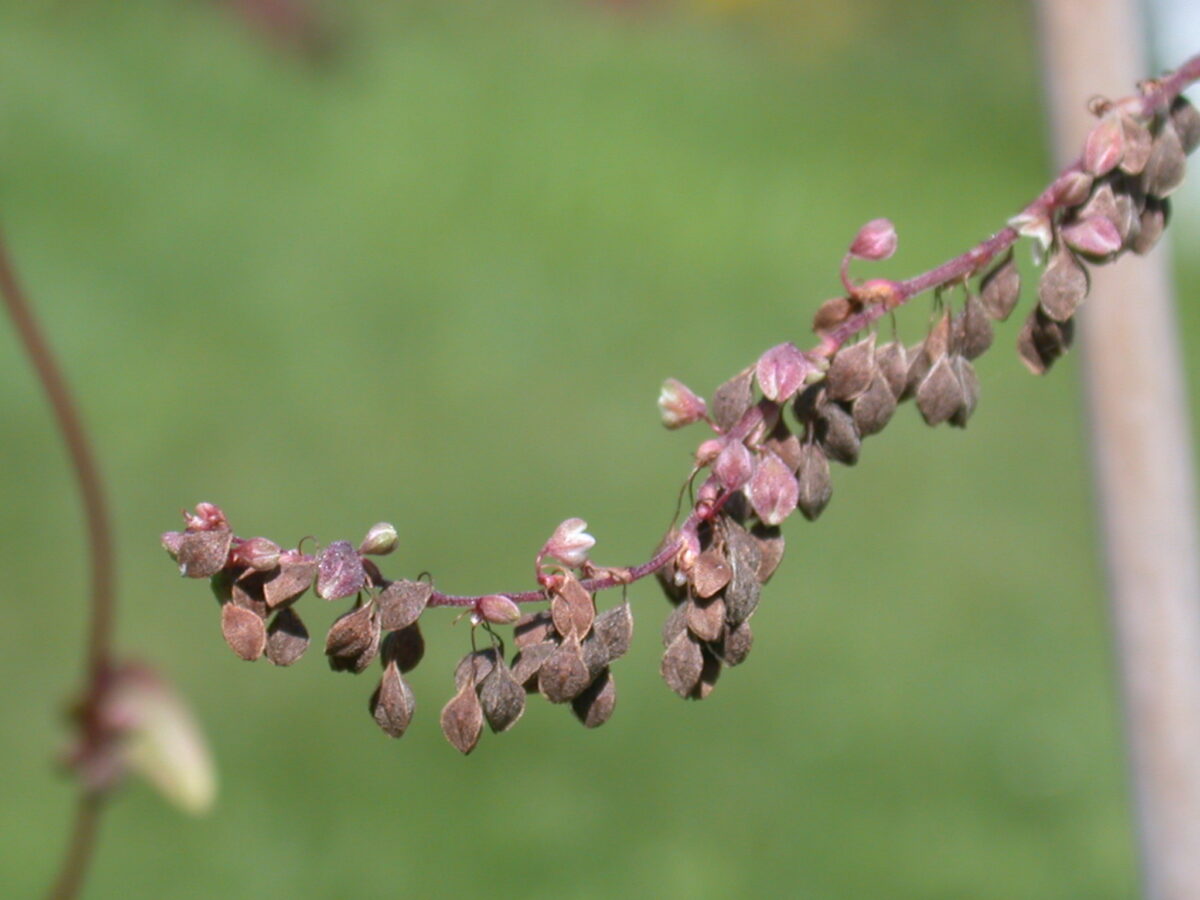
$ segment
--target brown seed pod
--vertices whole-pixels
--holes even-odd
[[[758,572],[761,561],[761,552],[755,538],[737,524],[727,519],[723,521],[725,541],[732,569],[732,577],[723,594],[726,620],[735,626],[749,618],[757,607],[761,594],[761,584],[758,579]]]
[[[614,711],[616,699],[615,677],[605,668],[582,693],[572,700],[572,710],[579,720],[586,728],[596,728],[608,721]]]
[[[384,664],[395,661],[402,673],[410,671],[419,664],[424,654],[425,645],[418,622],[406,628],[389,633],[381,642],[380,655]]]
[[[854,344],[842,347],[832,358],[826,376],[826,388],[828,397],[833,400],[851,401],[867,389],[875,372],[875,336],[873,335]]]
[[[968,421],[977,406],[979,395],[979,381],[974,368],[968,360],[962,356],[956,356],[951,359],[951,364],[960,382],[962,391],[962,403],[948,421],[950,425],[961,428],[965,428]]]
[[[181,537],[175,557],[179,565],[181,574],[193,578],[209,578],[221,571],[227,562],[233,535],[229,529],[188,532]]]
[[[690,574],[693,591],[697,597],[704,599],[709,598],[725,587],[728,583],[732,574],[732,570],[723,553],[715,548],[709,548],[697,557]]]
[[[686,616],[688,629],[699,639],[703,641],[711,641],[716,640],[724,629],[726,610],[725,603],[721,597],[715,597],[701,603],[694,600],[684,604],[687,610]]]
[[[1170,119],[1180,139],[1181,145],[1186,154],[1191,154],[1200,144],[1200,114],[1192,104],[1183,96],[1178,96],[1172,104],[1170,111]]]
[[[781,562],[785,551],[785,540],[779,526],[768,526],[758,522],[751,528],[751,534],[758,546],[760,554],[760,562],[757,574],[757,581],[764,586],[769,581]]]
[[[861,437],[850,413],[837,403],[829,402],[822,406],[816,424],[816,440],[830,459],[851,466],[857,463],[861,447]]]
[[[341,615],[332,625],[327,636],[325,651],[330,667],[334,671],[362,672],[376,656],[380,645],[381,633],[378,617],[372,604],[366,604]]]
[[[753,636],[749,622],[743,622],[735,628],[726,628],[718,640],[709,645],[711,652],[727,666],[737,666],[746,659],[751,649],[753,641]]]
[[[984,309],[988,316],[995,320],[1003,321],[1008,318],[1019,299],[1020,285],[1020,275],[1013,258],[1011,248],[1000,261],[983,277],[980,288],[980,298]]]
[[[369,708],[373,718],[382,730],[391,737],[398,738],[402,736],[410,723],[415,707],[415,699],[410,687],[402,677],[398,667],[395,663],[389,663],[385,668],[380,683],[370,699]]]
[[[1033,374],[1044,374],[1060,356],[1064,354],[1072,342],[1074,333],[1073,320],[1058,322],[1047,317],[1038,306],[1031,312],[1018,337],[1018,352],[1023,362]]]
[[[482,650],[473,651],[465,655],[457,665],[454,674],[454,681],[456,689],[460,689],[464,684],[472,683],[478,686],[493,670],[500,658],[495,648],[487,648]]]
[[[1123,132],[1125,151],[1119,166],[1122,172],[1132,175],[1137,175],[1143,170],[1149,158],[1152,147],[1152,137],[1149,129],[1129,116],[1121,116],[1120,120]]]
[[[417,621],[425,609],[433,590],[432,584],[422,581],[397,580],[390,583],[381,591],[376,599],[382,628],[388,631],[393,631],[405,628]]]
[[[1186,155],[1180,138],[1171,120],[1166,119],[1154,139],[1150,156],[1142,173],[1142,183],[1147,194],[1162,198],[1168,196],[1183,182],[1186,166]]]
[[[242,660],[251,661],[258,659],[266,649],[267,633],[263,619],[249,610],[231,602],[223,605],[221,620],[222,634],[230,647]]]
[[[475,747],[482,732],[483,720],[483,711],[476,690],[475,684],[469,682],[464,684],[442,710],[440,720],[442,731],[447,740],[464,755],[470,753]]]
[[[561,637],[565,638],[575,634],[581,641],[591,629],[595,614],[594,596],[586,590],[575,576],[565,572],[551,602],[551,614],[555,628]]]
[[[554,632],[552,619],[548,611],[540,611],[524,615],[514,626],[514,641],[519,648],[551,639]]]
[[[702,666],[700,676],[688,699],[702,700],[707,698],[712,692],[723,668],[721,661],[715,656],[706,644],[701,644]]]
[[[833,330],[859,311],[862,307],[855,301],[846,297],[834,297],[822,303],[813,317],[812,330],[819,334]]]
[[[293,603],[312,585],[317,574],[317,561],[310,558],[289,559],[286,554],[281,558],[279,567],[263,581],[263,595],[268,606],[273,609]]]
[[[1089,279],[1085,269],[1067,247],[1061,245],[1053,255],[1039,281],[1038,292],[1040,309],[1051,319],[1061,322],[1071,318],[1086,296],[1089,288]]]
[[[797,476],[799,485],[798,507],[803,515],[810,521],[815,521],[830,501],[832,492],[829,461],[822,450],[814,444],[806,444]]]
[[[514,679],[524,686],[525,691],[532,693],[537,690],[537,676],[542,666],[558,649],[557,643],[550,641],[525,645],[513,660],[512,671]]]
[[[592,678],[583,659],[581,646],[577,635],[573,634],[562,642],[542,665],[538,672],[538,684],[540,692],[550,703],[564,703],[574,698],[586,688]]]
[[[942,356],[932,367],[918,389],[916,395],[917,406],[926,423],[931,426],[935,426],[950,419],[963,403],[962,385],[947,356]]]
[[[994,333],[990,320],[980,299],[973,294],[968,296],[961,313],[954,318],[952,325],[953,335],[952,342],[957,352],[969,360],[976,359],[989,349],[993,341]]]
[[[501,733],[512,727],[521,717],[525,709],[525,691],[501,658],[479,684],[479,698],[483,714],[489,726],[494,733]]]
[[[875,357],[876,365],[880,373],[884,378],[895,398],[899,400],[905,389],[908,367],[908,356],[904,345],[895,340],[876,349]]]
[[[287,666],[293,664],[303,655],[310,643],[310,636],[300,617],[293,609],[285,608],[275,614],[267,630],[265,653],[270,662],[278,666]]]
[[[722,431],[727,431],[737,423],[753,403],[752,385],[754,374],[752,369],[741,373],[720,386],[713,395],[712,410],[713,419]]]
[[[896,411],[897,400],[882,372],[877,371],[866,391],[857,397],[852,404],[851,412],[855,426],[862,438],[881,432]]]
[[[1146,204],[1139,218],[1139,227],[1136,237],[1132,243],[1131,248],[1136,254],[1143,255],[1149,252],[1157,243],[1161,237],[1169,221],[1170,213],[1170,200],[1150,196],[1146,198]]]
[[[681,697],[688,697],[699,683],[704,667],[704,659],[699,642],[685,629],[668,646],[662,659],[661,674],[667,685]]]

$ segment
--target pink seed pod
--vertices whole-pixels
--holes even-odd
[[[520,610],[516,603],[507,596],[499,594],[483,596],[476,603],[474,613],[480,621],[501,625],[512,624],[520,618]]]
[[[756,376],[762,392],[768,399],[777,403],[783,403],[790,399],[803,384],[813,367],[806,356],[792,342],[785,342],[769,349],[758,360],[756,367]]]

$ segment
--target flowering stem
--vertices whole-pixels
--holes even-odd
[[[92,713],[110,669],[112,635],[115,612],[115,573],[111,524],[101,478],[92,448],[65,379],[36,322],[29,303],[19,283],[3,239],[0,234],[0,295],[50,404],[68,452],[80,490],[90,557],[90,615],[86,642],[88,663],[81,726],[85,734],[94,726]],[[91,856],[103,796],[84,786],[77,803],[69,846],[50,896],[59,900],[77,896]]]

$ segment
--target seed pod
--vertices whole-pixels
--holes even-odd
[[[491,730],[495,733],[501,733],[512,727],[521,717],[525,709],[525,690],[513,675],[502,659],[498,659],[495,666],[479,685],[479,697],[481,708]]]
[[[755,539],[735,522],[725,519],[724,524],[725,541],[732,570],[732,577],[724,592],[725,612],[726,620],[735,626],[749,618],[757,607],[761,593],[761,584],[758,580],[758,572],[761,561],[761,552]]]
[[[1146,198],[1146,205],[1140,217],[1137,236],[1132,244],[1132,250],[1139,255],[1143,255],[1149,252],[1157,243],[1164,231],[1169,221],[1170,203],[1169,199],[1162,199],[1150,196]]]
[[[897,407],[896,398],[883,374],[877,371],[866,391],[853,401],[851,410],[854,423],[860,435],[865,437],[881,432],[890,420]]]
[[[669,646],[677,636],[686,630],[687,606],[688,600],[673,609],[665,621],[661,630],[661,637],[664,648]]]
[[[861,445],[861,439],[852,416],[839,404],[831,402],[823,405],[816,423],[816,440],[830,459],[851,466],[858,461]]]
[[[908,348],[906,352],[908,364],[904,389],[898,399],[902,402],[911,398],[915,395],[917,389],[928,373],[933,364],[925,349],[925,342],[920,342]]]
[[[541,666],[538,673],[538,684],[540,692],[552,703],[564,703],[574,698],[586,688],[590,680],[590,674],[583,660],[580,642],[577,635],[573,634],[566,638]]]
[[[351,596],[361,590],[365,582],[361,560],[352,544],[347,541],[335,541],[323,548],[317,558],[318,569],[316,591],[317,595],[326,600],[336,600]]]
[[[874,354],[875,350],[875,336],[871,336],[852,345],[843,347],[832,357],[826,376],[826,388],[828,397],[834,400],[852,400],[866,390],[869,385],[875,370]]]
[[[833,330],[859,311],[859,305],[848,297],[834,297],[822,303],[815,314],[812,325],[813,331],[819,334]]]
[[[765,450],[746,489],[746,494],[758,518],[766,525],[780,525],[796,507],[798,496],[797,481],[790,468],[776,455]]]
[[[395,662],[402,673],[410,671],[418,665],[423,657],[425,646],[419,625],[415,623],[406,628],[389,633],[381,642],[380,653],[383,663]]]
[[[697,638],[703,641],[711,641],[716,640],[724,629],[726,610],[725,603],[721,597],[714,597],[701,604],[694,600],[685,602],[687,627]]]
[[[1036,308],[1027,319],[1018,338],[1018,351],[1023,362],[1033,374],[1044,374],[1052,365],[1069,347],[1073,338],[1073,319],[1062,322],[1056,322],[1045,315],[1040,308]]]
[[[469,682],[478,686],[493,670],[500,657],[497,651],[493,647],[468,653],[462,658],[456,667],[454,675],[454,679],[456,690]]]
[[[994,336],[994,332],[981,300],[974,295],[969,295],[962,311],[953,321],[952,326],[953,336],[952,341],[958,353],[970,360],[978,358],[991,346]]]
[[[963,400],[962,386],[947,357],[943,356],[932,367],[918,389],[916,395],[917,406],[926,423],[931,426],[935,426],[951,418],[962,404]]]
[[[1162,198],[1168,196],[1183,182],[1186,166],[1186,157],[1181,140],[1169,118],[1162,125],[1154,140],[1150,156],[1142,174],[1142,183],[1147,194]]]
[[[266,647],[267,637],[266,628],[262,618],[250,611],[231,602],[222,606],[221,626],[223,635],[230,648],[243,660],[250,661],[258,659],[263,653]]]
[[[1094,216],[1064,226],[1061,230],[1062,241],[1067,247],[1096,261],[1104,261],[1110,258],[1120,250],[1123,244],[1124,238],[1112,221],[1106,217]],[[1050,265],[1054,265],[1053,259]]]
[[[1181,145],[1186,154],[1191,154],[1200,144],[1200,114],[1192,104],[1183,96],[1178,96],[1172,104],[1170,111],[1170,119],[1180,139]]]
[[[688,699],[702,700],[707,698],[712,692],[723,668],[720,660],[714,655],[706,644],[701,644],[702,666],[700,676],[695,686],[689,695]]]
[[[1065,207],[1075,207],[1085,202],[1091,191],[1094,181],[1093,176],[1080,170],[1072,170],[1059,176],[1053,184],[1054,193],[1061,205]]]
[[[690,574],[690,578],[694,593],[703,600],[710,597],[725,587],[733,573],[723,554],[714,548],[710,548],[697,557]]]
[[[727,666],[737,666],[746,659],[752,647],[753,637],[749,622],[743,622],[735,628],[725,628],[719,640],[710,644],[710,651]]]
[[[551,613],[555,628],[561,637],[565,638],[575,634],[581,641],[590,630],[595,616],[594,598],[572,574],[566,573],[558,587],[551,602]]]
[[[756,366],[756,376],[763,395],[772,401],[781,404],[790,399],[803,384],[805,379],[813,367],[806,356],[790,341],[768,349],[759,359]]]
[[[737,491],[749,481],[754,472],[754,459],[747,447],[739,441],[726,439],[725,445],[713,465],[712,471],[726,490]]]
[[[898,400],[904,392],[908,367],[907,353],[904,346],[897,341],[892,341],[876,349],[875,356],[876,367],[885,380],[894,397]]]
[[[417,621],[425,609],[433,590],[432,584],[422,581],[397,580],[388,584],[376,599],[382,629],[389,631],[393,631],[405,628]]]
[[[402,736],[410,723],[415,707],[415,699],[410,687],[401,676],[398,666],[394,663],[389,663],[385,668],[381,681],[370,699],[369,708],[373,718],[382,730],[391,737],[398,738]]]
[[[288,666],[297,661],[309,646],[310,636],[298,614],[290,608],[285,608],[276,613],[267,631],[265,653],[270,662],[278,666]]]
[[[981,302],[987,314],[994,320],[1003,321],[1009,317],[1019,298],[1020,284],[1020,276],[1011,248],[994,268],[984,276],[981,283],[980,292]]]
[[[700,680],[704,665],[704,660],[700,645],[689,632],[685,631],[679,634],[670,644],[665,651],[661,666],[661,674],[667,685],[681,697],[688,697],[696,687]]]
[[[1040,309],[1051,319],[1061,322],[1070,318],[1087,295],[1089,282],[1086,271],[1068,248],[1060,247],[1052,257],[1039,282],[1038,292]]]
[[[233,533],[227,529],[187,532],[178,540],[175,555],[182,575],[193,578],[210,578],[223,569],[228,559]]]
[[[270,611],[268,606],[263,596],[263,582],[264,574],[247,568],[235,578],[230,586],[230,595],[233,603],[252,612],[260,618],[265,619]]]
[[[829,462],[819,447],[813,444],[806,444],[803,448],[803,455],[797,474],[799,488],[798,499],[798,507],[803,515],[810,521],[815,521],[831,499],[832,491]]]
[[[764,585],[769,581],[781,562],[785,551],[785,541],[779,526],[768,526],[760,523],[753,526],[750,532],[758,547],[760,554],[760,561],[755,580]]]
[[[514,626],[514,641],[519,648],[551,639],[553,631],[552,619],[548,611],[541,611],[524,615]]]
[[[633,630],[633,619],[630,605],[626,602],[605,611],[596,617],[590,641],[595,640],[603,650],[607,663],[614,661],[627,653],[631,642]]]
[[[1125,148],[1124,154],[1119,166],[1122,171],[1130,175],[1137,175],[1143,170],[1149,158],[1152,147],[1152,138],[1149,129],[1129,116],[1123,114],[1120,118],[1122,128]]]
[[[973,413],[977,405],[979,396],[979,380],[971,363],[965,358],[961,356],[952,357],[951,364],[961,385],[962,403],[949,420],[950,425],[961,428],[965,428],[968,420]]]
[[[1103,175],[1115,168],[1121,161],[1125,151],[1124,134],[1120,118],[1114,114],[1107,114],[1090,130],[1085,141],[1083,164],[1086,171],[1098,177]]]
[[[772,432],[771,437],[763,443],[764,449],[778,456],[784,463],[793,473],[799,464],[800,448],[801,444],[799,437],[788,428],[785,422],[781,419]]]
[[[372,605],[366,604],[345,613],[335,621],[328,632],[325,649],[330,668],[334,671],[362,672],[376,656],[380,645],[381,633],[379,620]]]
[[[268,607],[273,609],[293,603],[311,586],[317,574],[317,564],[316,559],[293,550],[281,552],[278,570],[273,574],[268,574],[263,583],[263,595]]]
[[[512,673],[515,680],[522,685],[527,692],[533,692],[537,690],[537,676],[543,664],[556,652],[558,645],[550,641],[525,645],[513,660]]]
[[[582,693],[572,700],[572,710],[579,720],[586,728],[595,728],[605,723],[611,716],[615,708],[616,698],[615,679],[606,668],[596,678]]]
[[[442,710],[440,720],[442,731],[447,740],[464,755],[470,753],[475,747],[482,732],[483,718],[483,711],[473,683],[465,683]]]
[[[815,421],[821,405],[825,402],[825,384],[820,382],[809,386],[797,394],[793,404],[793,412],[798,422],[807,428]]]
[[[712,407],[714,421],[722,431],[727,431],[735,425],[750,407],[753,401],[751,385],[753,377],[753,370],[747,370],[724,383],[714,393]]]

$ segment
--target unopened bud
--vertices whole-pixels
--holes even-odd
[[[520,617],[520,610],[516,603],[506,595],[494,594],[482,597],[476,602],[475,611],[480,620],[493,624],[505,625],[515,623]]]
[[[895,253],[897,246],[897,235],[893,225],[886,217],[870,221],[862,226],[849,249],[849,254],[855,258],[878,261],[887,259]]]
[[[392,523],[380,522],[371,527],[360,544],[358,552],[364,555],[387,555],[394,551],[398,543],[398,534]]]
[[[705,401],[676,379],[668,378],[663,383],[658,400],[662,421],[666,428],[673,429],[683,427],[701,419],[708,412]]]
[[[228,528],[228,523],[222,509],[213,503],[201,502],[196,505],[194,513],[183,512],[187,531],[207,531],[224,529]]]

